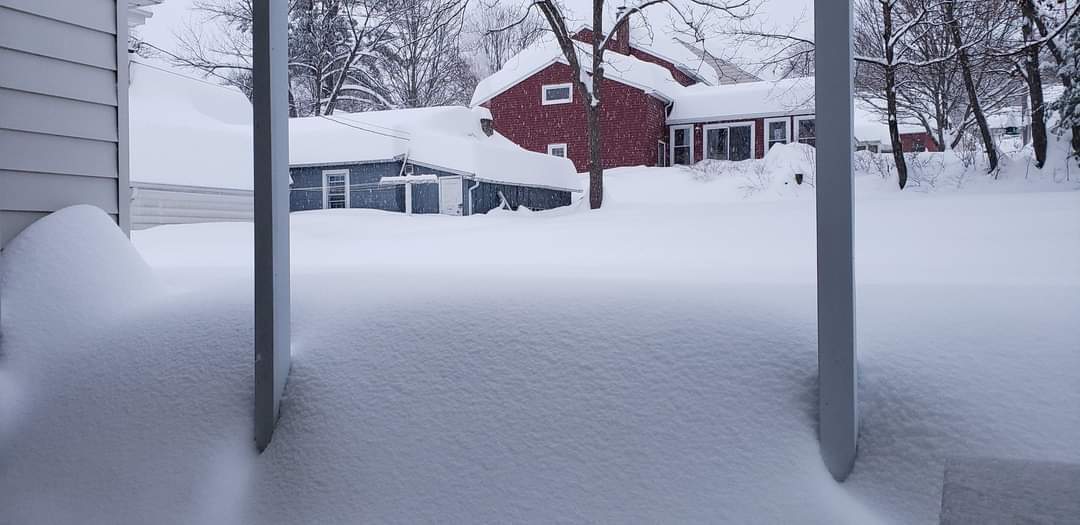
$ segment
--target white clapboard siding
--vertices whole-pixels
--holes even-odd
[[[131,202],[132,228],[137,230],[159,225],[211,222],[253,221],[253,191],[244,190],[149,183],[131,182]]]
[[[112,216],[126,231],[128,224],[127,94],[128,84],[127,29],[127,0],[0,0],[0,183],[0,247],[36,219],[69,205],[93,204]]]

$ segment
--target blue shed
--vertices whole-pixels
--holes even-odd
[[[290,123],[290,207],[292,211],[344,208],[364,208],[418,214],[470,215],[505,206],[514,209],[546,210],[571,204],[573,193],[580,192],[580,179],[568,159],[525,150],[491,130],[489,114],[483,108],[437,107],[373,112],[293,119]]]

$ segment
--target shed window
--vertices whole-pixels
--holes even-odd
[[[542,88],[542,104],[547,105],[568,103],[572,101],[572,84],[567,83],[563,84],[544,85]]]
[[[323,172],[323,181],[324,209],[341,209],[348,208],[350,199],[347,182],[349,174],[349,170],[328,170]]]
[[[789,121],[787,117],[778,119],[766,119],[767,149],[771,149],[775,144],[785,144],[789,142]]]
[[[814,117],[796,117],[796,132],[797,142],[810,145],[811,146],[816,146],[816,127]]]
[[[563,143],[558,144],[549,144],[547,147],[547,153],[554,156],[563,158],[567,157],[567,144]]]

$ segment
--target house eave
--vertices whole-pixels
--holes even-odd
[[[734,114],[726,114],[703,117],[667,119],[667,125],[700,124],[714,122],[723,122],[739,120],[767,118],[790,117],[810,115],[814,115],[814,108],[800,108],[800,109],[789,111],[756,113]]]

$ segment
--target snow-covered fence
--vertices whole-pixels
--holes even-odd
[[[247,190],[138,182],[131,182],[131,229],[143,229],[159,225],[208,222],[253,221],[253,191]]]

